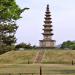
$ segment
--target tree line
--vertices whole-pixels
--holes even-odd
[[[64,49],[68,49],[75,50],[75,41],[71,41],[69,40],[67,41],[66,41],[62,43],[60,48]]]

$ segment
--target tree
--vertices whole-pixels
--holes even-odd
[[[71,45],[70,48],[73,50],[75,50],[75,43]]]
[[[20,16],[22,12],[26,9],[30,9],[28,8],[20,9],[18,5],[16,4],[15,0],[0,0],[0,20],[3,21],[3,20],[6,21],[6,20],[9,21],[13,19],[14,20],[18,20],[18,19],[22,17]]]
[[[21,48],[28,49],[34,48],[30,45],[32,44],[21,43],[19,44],[17,44],[15,48],[17,49]]]
[[[16,39],[15,34],[18,27],[16,24],[16,20],[17,20],[22,17],[20,16],[23,11],[27,9],[30,9],[28,8],[23,8],[25,9],[18,8],[20,7],[16,4],[15,0],[0,0],[0,46],[1,48],[0,49],[4,50],[4,46],[6,49],[6,47],[11,46],[15,43],[16,43]]]
[[[71,49],[75,49],[75,42],[71,41],[66,41],[61,44],[61,48],[64,48],[62,49],[66,48]]]

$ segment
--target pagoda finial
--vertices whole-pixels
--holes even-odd
[[[49,4],[47,4],[47,11],[49,11]]]

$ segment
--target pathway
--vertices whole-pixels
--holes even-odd
[[[42,60],[44,55],[45,50],[40,50],[37,54],[35,58],[34,63],[41,63]]]

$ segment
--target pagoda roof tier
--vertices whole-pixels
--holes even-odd
[[[42,25],[45,27],[52,27],[52,25]]]
[[[49,26],[53,26],[50,24],[45,24],[42,26],[46,26],[44,25]]]
[[[44,35],[48,35],[52,36],[54,34],[52,33],[41,33]]]
[[[39,41],[46,41],[57,42],[54,40],[48,39],[44,39]]]
[[[44,23],[51,23],[53,22],[49,20],[45,20],[47,21],[44,21]]]
[[[45,17],[45,20],[49,19],[47,20],[53,19],[49,17]]]
[[[53,29],[42,29],[45,31],[53,31]]]
[[[48,16],[52,16],[49,14],[45,14],[46,18]]]
[[[44,21],[49,22],[53,22],[51,20],[47,19]]]
[[[52,13],[49,11],[44,12],[47,14],[48,14]]]

